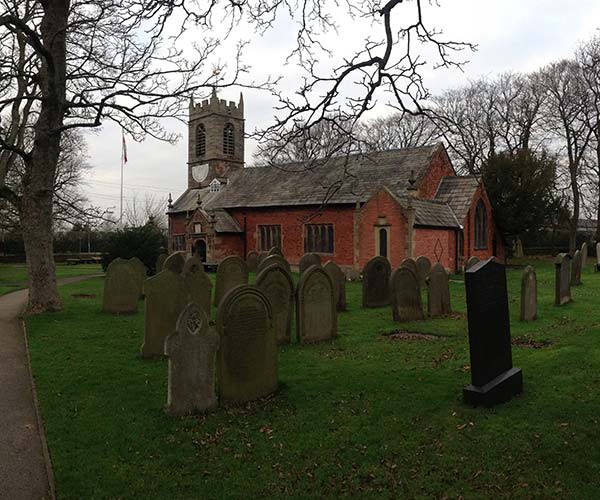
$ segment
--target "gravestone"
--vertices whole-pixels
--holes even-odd
[[[451,313],[451,307],[449,283],[449,279],[448,274],[441,263],[434,264],[429,273],[427,286],[428,294],[428,312],[430,317],[436,317],[446,315]]]
[[[362,296],[362,302],[363,308],[369,308],[384,307],[390,304],[390,281],[391,267],[389,262],[385,257],[377,256],[369,260],[365,265],[363,269]]]
[[[402,322],[420,320],[424,319],[420,289],[416,273],[408,266],[401,266],[392,273],[391,280],[392,311],[393,321]]]
[[[103,311],[108,313],[117,314],[125,314],[137,312],[138,301],[140,296],[139,283],[139,275],[138,271],[130,261],[119,258],[116,258],[108,265],[104,282],[103,303]]]
[[[330,277],[321,267],[311,266],[301,275],[296,296],[296,324],[298,341],[302,343],[314,343],[334,339],[337,335],[337,315],[333,284]]]
[[[276,254],[266,257],[260,264],[257,269],[257,273],[259,273],[265,268],[270,266],[275,263],[285,268],[287,272],[291,275],[291,269],[290,264],[281,256]]]
[[[218,265],[216,276],[216,285],[214,301],[214,305],[218,306],[223,297],[232,289],[239,285],[244,285],[248,283],[248,270],[244,260],[237,256],[228,256]]]
[[[230,290],[223,298],[217,311],[217,326],[220,342],[217,365],[218,393],[222,404],[242,404],[269,395],[278,388],[278,362],[277,341],[273,327],[271,304],[262,291],[251,285],[240,285]]]
[[[518,237],[515,241],[515,250],[514,250],[516,259],[517,258],[523,258],[524,256],[524,252],[522,242]]]
[[[271,256],[276,255],[281,256],[283,255],[281,250],[277,247],[272,247],[268,252],[267,256]]]
[[[418,279],[418,273],[419,273],[417,265],[415,260],[409,257],[402,260],[400,267],[406,267],[410,269],[417,277]]]
[[[264,251],[262,251],[258,253],[257,266],[261,264],[268,256],[268,252]]]
[[[569,260],[570,258],[569,254],[561,253],[557,255],[555,262],[555,306],[561,306],[571,301]]]
[[[480,262],[480,259],[474,256],[473,256],[468,259],[466,264],[465,267],[465,271],[469,270],[472,267]]]
[[[160,273],[163,269],[164,263],[167,258],[167,254],[161,253],[158,257],[156,261],[155,270],[155,274],[156,274]]]
[[[598,271],[600,271],[600,242],[596,244],[596,260],[597,258],[596,269]]]
[[[246,260],[247,267],[249,272],[257,272],[258,264],[258,253],[253,251],[248,253]]]
[[[327,272],[331,279],[334,287],[334,295],[336,299],[336,311],[346,311],[346,283],[345,274],[339,266],[334,262],[330,260],[322,268]]]
[[[471,384],[464,387],[463,392],[464,401],[468,404],[490,406],[507,401],[515,395],[520,394],[523,388],[522,371],[512,366],[512,358],[508,298],[505,267],[492,258],[475,265],[465,273],[471,377]]]
[[[147,276],[146,268],[142,261],[137,257],[133,257],[127,261],[135,268],[138,279],[138,287],[140,299],[143,295],[143,284]]]
[[[301,276],[309,267],[313,266],[321,267],[321,259],[319,254],[313,253],[307,253],[302,256],[299,262],[299,272]]]
[[[584,242],[581,247],[582,265],[582,270],[583,268],[584,270],[587,265],[588,251],[588,247],[587,242]]]
[[[187,293],[183,276],[168,269],[164,269],[161,273],[147,279],[144,284],[145,306],[145,317],[144,340],[141,350],[142,357],[147,358],[160,357],[164,355],[164,340],[175,331],[177,321],[182,311],[187,304]]]
[[[573,257],[571,265],[571,286],[578,286],[582,284],[581,280],[582,260],[582,255],[580,250],[576,250]]]
[[[187,294],[187,304],[192,303],[196,304],[204,311],[209,319],[211,315],[212,282],[204,270],[204,266],[202,261],[198,255],[194,255],[185,262],[182,274]]]
[[[186,252],[174,252],[168,256],[165,260],[163,264],[163,270],[168,269],[176,273],[182,274],[186,259]]]
[[[417,274],[419,280],[419,284],[422,289],[426,287],[426,280],[428,276],[432,266],[431,262],[428,257],[423,256],[419,256],[416,260]]]
[[[278,343],[280,345],[289,343],[291,339],[291,330],[294,301],[294,285],[291,276],[286,269],[275,263],[263,269],[257,276],[256,281],[256,287],[260,289],[269,300],[272,308],[273,320],[273,325]]]
[[[209,326],[209,319],[204,311],[195,304],[188,304],[181,313],[176,324],[176,330],[165,339],[164,353],[168,358],[168,385],[167,412],[176,416],[182,416],[207,412],[217,407],[216,384],[216,360],[219,337],[213,328]]]
[[[535,271],[532,266],[526,266],[522,274],[521,287],[521,302],[520,321],[532,321],[536,319],[537,315],[537,279]]]

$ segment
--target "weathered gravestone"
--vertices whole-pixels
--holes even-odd
[[[434,264],[429,273],[427,286],[428,294],[428,312],[431,317],[436,317],[446,315],[451,313],[451,307],[449,283],[449,279],[448,274],[441,263]]]
[[[209,326],[209,319],[204,311],[195,304],[188,304],[181,313],[176,324],[176,331],[167,337],[164,347],[164,353],[168,358],[168,385],[167,412],[176,416],[182,416],[191,414],[204,413],[217,407],[216,384],[216,360],[219,337],[213,328]]]
[[[509,313],[505,267],[492,258],[475,265],[465,273],[471,377],[471,384],[464,387],[463,392],[464,401],[468,404],[491,406],[508,400],[523,391],[522,370],[512,366],[512,360]]]
[[[377,256],[369,260],[363,268],[362,297],[362,304],[364,308],[384,307],[390,304],[390,281],[391,267],[389,262],[385,257]]]
[[[465,267],[465,271],[469,270],[472,267],[480,262],[480,259],[474,256],[473,256],[468,259],[466,264]]]
[[[570,269],[569,262],[570,258],[569,254],[561,253],[557,255],[555,262],[555,306],[561,306],[571,301],[570,280]]]
[[[164,344],[166,337],[174,332],[177,320],[182,311],[187,304],[187,293],[184,280],[181,274],[165,269],[160,273],[146,280],[144,284],[145,306],[145,318],[144,341],[141,349],[142,357],[147,358],[159,357],[164,355]]]
[[[587,265],[588,251],[588,247],[587,242],[584,242],[581,247],[582,265],[582,270],[583,268],[584,270]]]
[[[217,314],[217,327],[220,340],[217,367],[219,395],[222,404],[242,404],[269,395],[277,389],[278,379],[277,341],[273,327],[271,305],[264,293],[254,286],[242,285],[231,289],[222,299]]]
[[[345,274],[339,266],[334,262],[330,260],[323,267],[323,268],[331,278],[334,288],[334,295],[336,299],[336,311],[346,311],[346,281]]]
[[[582,284],[581,280],[582,260],[582,256],[580,250],[576,250],[573,257],[571,267],[571,286],[578,286]]]
[[[155,268],[155,274],[156,274],[160,273],[163,269],[164,263],[168,256],[164,253],[159,255],[156,261]]]
[[[265,268],[270,266],[275,263],[280,266],[286,269],[291,276],[291,269],[290,264],[281,256],[276,254],[267,257],[259,264],[257,269],[257,273],[259,273]]]
[[[299,272],[301,276],[309,267],[313,266],[321,267],[321,259],[319,254],[313,253],[307,253],[302,256],[299,262]]]
[[[133,266],[136,272],[138,279],[138,284],[139,296],[142,297],[143,293],[143,284],[147,276],[146,272],[146,268],[142,261],[137,257],[133,257],[127,261]]]
[[[517,258],[523,258],[524,256],[524,252],[522,242],[519,237],[515,240],[514,251],[514,256]]]
[[[268,256],[271,256],[276,255],[281,256],[283,255],[281,249],[278,247],[272,247],[268,252]]]
[[[204,266],[202,261],[199,256],[194,255],[185,262],[182,274],[187,295],[187,302],[196,304],[204,311],[209,319],[211,315],[212,282],[204,270]]]
[[[520,321],[531,321],[536,319],[537,315],[537,279],[535,271],[532,266],[526,266],[522,274],[521,291],[521,302]]]
[[[253,251],[248,253],[246,258],[246,262],[248,269],[249,272],[256,272],[258,267],[258,253]]]
[[[337,336],[337,315],[333,284],[330,277],[321,267],[311,266],[301,275],[297,290],[296,321],[297,335],[300,343],[314,343],[329,340]]]
[[[163,270],[168,269],[176,273],[182,274],[186,259],[186,252],[174,252],[168,256],[165,260],[163,264]]]
[[[138,301],[140,296],[138,271],[131,262],[120,258],[116,258],[111,262],[107,268],[104,284],[103,303],[103,311],[108,313],[119,314],[133,313],[137,312]]]
[[[415,260],[409,257],[402,260],[400,267],[404,267],[408,268],[416,275],[418,280],[418,275],[419,271]]]
[[[248,283],[248,270],[244,260],[237,256],[228,256],[218,265],[216,276],[216,285],[214,301],[214,305],[218,306],[223,297],[233,288],[239,285],[244,285]]]
[[[391,280],[392,312],[393,320],[399,322],[411,321],[424,319],[420,289],[416,273],[408,266],[401,266],[392,273]]]
[[[260,265],[268,256],[268,252],[264,251],[262,251],[258,253],[257,265]]]
[[[263,291],[266,297],[268,298],[272,308],[274,330],[279,345],[290,343],[291,337],[291,330],[294,301],[294,285],[290,274],[281,266],[277,262],[263,269],[257,276],[256,281],[256,287]]]
[[[596,260],[597,258],[596,266],[596,270],[599,271],[600,271],[600,242],[596,244]]]
[[[419,284],[422,289],[426,286],[426,280],[429,274],[432,265],[430,260],[425,256],[420,256],[416,259],[417,275],[419,280]]]

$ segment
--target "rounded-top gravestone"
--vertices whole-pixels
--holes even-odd
[[[182,274],[186,259],[186,252],[174,252],[167,257],[164,262],[162,270],[168,269],[176,273]]]
[[[532,266],[526,266],[522,274],[521,287],[521,304],[520,317],[521,321],[532,321],[536,319],[537,315],[537,279],[535,271]]]
[[[125,314],[137,312],[138,301],[140,296],[139,283],[139,275],[138,271],[130,261],[119,258],[116,258],[108,265],[104,282],[103,305],[103,311],[115,314]]]
[[[395,270],[391,277],[392,305],[392,312],[393,320],[400,322],[420,320],[424,319],[420,289],[417,276],[410,267],[401,265],[398,269]]]
[[[267,256],[271,256],[276,255],[282,256],[283,255],[281,250],[280,248],[275,246],[276,247],[272,247],[268,252]]]
[[[296,324],[298,340],[302,343],[314,343],[329,340],[337,336],[337,315],[333,284],[329,275],[320,266],[311,266],[301,275],[297,291]]]
[[[138,286],[140,298],[143,294],[143,284],[147,276],[146,268],[142,261],[137,257],[133,257],[128,260],[133,267],[136,271],[138,278]]]
[[[475,265],[480,262],[480,259],[475,256],[473,256],[468,259],[466,264],[465,267],[465,271],[468,270]]]
[[[258,252],[257,265],[260,265],[268,256],[268,252],[264,251]]]
[[[420,256],[416,259],[417,275],[419,280],[419,284],[422,289],[426,287],[426,280],[429,274],[432,265],[430,260],[425,256]]]
[[[573,257],[571,265],[571,286],[578,286],[582,284],[581,280],[582,260],[582,255],[580,250],[576,250]]]
[[[570,278],[570,256],[566,253],[559,253],[555,260],[555,306],[561,306],[571,301]]]
[[[334,286],[334,292],[336,300],[336,307],[337,311],[346,311],[346,282],[345,275],[341,268],[334,262],[330,260],[322,267],[329,275]]]
[[[435,317],[450,314],[451,310],[449,283],[448,274],[441,263],[434,264],[429,273],[427,291],[428,289],[428,312],[431,317]]]
[[[389,262],[386,257],[376,256],[369,260],[365,265],[363,269],[362,294],[362,304],[364,308],[384,307],[390,304],[390,281],[391,267]]]
[[[198,255],[194,255],[185,262],[182,274],[187,294],[187,302],[197,304],[206,314],[210,318],[211,313],[212,283],[210,279],[204,270],[204,264]]]
[[[158,256],[158,257],[156,261],[155,268],[155,274],[156,274],[160,273],[163,269],[164,263],[168,256],[167,254],[163,253]]]
[[[272,265],[272,264],[276,264],[286,269],[286,270],[291,276],[291,268],[289,263],[280,255],[274,254],[266,258],[259,264],[257,269],[257,273],[260,273],[264,269]]]
[[[268,298],[272,307],[273,319],[273,323],[278,344],[286,344],[290,342],[291,338],[291,330],[294,301],[294,285],[290,274],[281,266],[277,262],[271,265],[266,267],[259,272],[256,279],[256,285]]]
[[[217,269],[216,278],[216,285],[214,301],[215,306],[218,306],[223,297],[233,288],[239,285],[244,285],[248,283],[248,269],[244,260],[237,256],[229,256],[222,260]]]
[[[258,253],[254,251],[252,251],[247,254],[246,261],[247,266],[249,272],[256,272],[258,267]]]
[[[321,259],[319,254],[313,253],[307,253],[302,256],[299,262],[299,272],[301,276],[309,267],[313,266],[321,267]]]
[[[404,259],[403,259],[400,265],[400,267],[406,267],[410,269],[418,278],[419,274],[419,270],[415,260],[409,257]]]
[[[582,265],[582,269],[586,269],[585,268],[587,264],[588,252],[588,247],[587,242],[584,242],[581,247]]]

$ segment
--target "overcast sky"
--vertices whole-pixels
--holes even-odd
[[[454,40],[467,41],[478,44],[478,52],[465,54],[469,61],[462,72],[455,70],[425,70],[424,75],[426,84],[433,93],[483,75],[490,76],[507,71],[528,72],[563,57],[570,57],[578,43],[590,37],[600,25],[600,2],[596,0],[579,0],[575,2],[561,2],[554,0],[439,0],[440,7],[428,7],[425,13],[428,24],[443,29],[445,36]],[[166,199],[170,191],[175,199],[185,190],[187,179],[187,128],[176,121],[167,125],[182,135],[182,139],[174,146],[149,139],[141,143],[127,142],[129,160],[124,170],[125,204],[149,196]],[[96,133],[88,135],[90,162],[93,167],[85,176],[86,183],[83,188],[91,204],[105,208],[115,205],[118,214],[121,144],[120,131],[115,125],[106,125]],[[294,33],[284,24],[262,37],[255,37],[244,58],[252,68],[254,78],[260,80],[276,69],[286,76],[285,88],[293,89],[297,83],[298,69],[290,66],[282,66],[281,59],[294,42]],[[244,91],[246,131],[268,125],[272,119],[274,103],[267,94]],[[355,43],[361,39],[352,32],[353,26],[349,21],[340,32],[340,36],[331,39],[332,51],[342,53],[351,41]],[[238,100],[240,89],[229,89],[220,93],[221,99]],[[246,141],[246,162],[251,160],[254,146]],[[241,32],[242,38],[248,38],[250,34]],[[218,59],[227,60],[226,52]]]

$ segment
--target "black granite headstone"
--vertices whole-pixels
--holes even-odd
[[[491,406],[508,400],[522,392],[522,370],[512,366],[512,359],[508,299],[505,267],[493,258],[478,263],[465,272],[465,276],[472,383],[464,387],[463,392],[464,401],[468,404]]]

